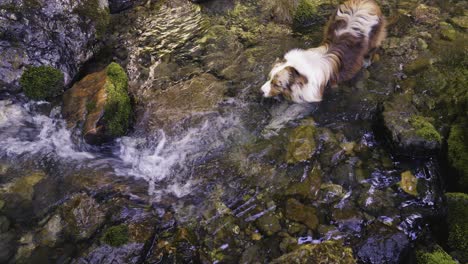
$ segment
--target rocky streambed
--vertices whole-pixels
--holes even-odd
[[[0,263],[463,263],[467,262],[467,139],[467,7],[465,1],[379,1],[389,21],[389,34],[373,65],[361,71],[355,79],[327,91],[322,103],[305,105],[291,104],[283,100],[262,99],[259,90],[273,62],[291,48],[306,48],[320,44],[324,24],[338,1],[263,1],[259,0],[165,1],[86,0],[80,1],[17,0],[0,2]],[[26,88],[40,86],[23,75],[34,72],[32,66],[49,66],[61,71],[66,91],[62,94],[33,94],[45,97],[33,99]]]

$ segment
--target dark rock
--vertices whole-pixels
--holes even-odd
[[[389,132],[390,138],[398,150],[405,155],[422,155],[433,154],[440,149],[441,143],[441,136],[431,123],[425,118],[419,115],[418,111],[411,103],[409,94],[395,96],[391,101],[384,102],[384,110],[382,114],[384,125]]]
[[[294,199],[288,199],[286,203],[285,214],[288,219],[295,221],[300,222],[306,225],[310,229],[314,230],[318,225],[319,221],[316,214],[316,209],[312,207],[306,206],[302,204],[298,201]]]
[[[105,220],[105,214],[103,208],[91,197],[85,194],[78,194],[73,196],[70,200],[63,204],[59,209],[61,216],[65,223],[65,229],[64,231],[74,239],[78,241],[86,239],[90,237],[101,227]]]
[[[105,263],[127,263],[132,264],[139,263],[141,252],[143,248],[144,244],[138,243],[130,243],[132,244],[127,244],[120,247],[112,247],[108,245],[104,245],[96,248],[92,250],[88,253],[81,257],[76,259],[71,263],[78,264],[82,264]]]
[[[98,29],[103,29],[106,25],[106,6],[101,6],[99,0],[81,0],[72,2],[60,0],[45,1],[7,0],[0,5],[0,33],[0,53],[3,54],[0,63],[0,90],[15,90],[19,88],[18,81],[26,66],[37,66],[46,65],[54,67],[64,73],[65,84],[69,84],[82,65],[93,56],[96,46]],[[86,8],[91,8],[92,12],[87,12]]]
[[[109,0],[109,9],[112,14],[120,12],[130,8],[143,1],[135,0]]]
[[[377,223],[373,226],[369,227],[369,235],[363,243],[357,247],[356,254],[360,262],[365,263],[380,264],[387,263],[385,264],[402,263],[409,251],[410,247],[410,243],[406,235],[402,232],[395,228],[382,225]]]
[[[15,232],[13,231],[9,231],[11,232],[4,233],[0,233],[0,262],[3,263],[7,263],[7,262],[15,253],[17,245],[16,236]]]

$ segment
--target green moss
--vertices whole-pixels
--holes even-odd
[[[45,99],[59,95],[62,91],[64,84],[64,76],[62,72],[52,67],[48,66],[41,66],[37,67],[31,67],[26,69],[20,79],[20,84],[26,96],[32,99],[39,100]]]
[[[131,112],[132,112],[130,99],[127,92],[128,80],[127,76],[123,68],[118,63],[111,63],[107,68],[107,72],[109,79],[108,83],[106,85],[107,96],[108,96],[105,108],[105,113],[103,119],[106,125],[106,133],[114,137],[125,135],[129,127]]]
[[[462,259],[459,260],[464,264],[468,259],[468,194],[460,193],[447,193],[448,214],[447,219],[449,232],[448,243],[449,247],[457,251]]]
[[[448,140],[448,157],[449,161],[454,168],[460,172],[462,176],[458,184],[464,189],[468,189],[468,134],[468,129],[465,125],[461,124],[457,124],[452,126]]]
[[[442,248],[438,247],[435,251],[431,252],[427,252],[419,251],[416,252],[417,260],[417,264],[454,264],[458,263],[454,261],[450,255],[445,252]]]
[[[416,134],[421,137],[427,140],[441,142],[441,136],[431,123],[427,121],[424,117],[420,116],[412,116],[410,120],[411,125],[416,129]]]
[[[98,38],[103,36],[106,31],[110,21],[110,14],[108,9],[104,9],[100,7],[99,0],[87,0],[83,2],[73,10],[75,13],[84,18],[91,20],[94,24],[96,28],[96,34]]]
[[[317,9],[312,0],[299,0],[299,2],[293,18],[294,25],[299,26],[306,24],[310,21],[313,20],[317,12]]]
[[[116,226],[113,226],[107,229],[101,239],[102,242],[112,246],[117,247],[127,243],[129,238],[128,229],[129,228],[125,225],[120,225]]]

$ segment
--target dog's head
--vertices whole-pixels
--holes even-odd
[[[308,83],[307,77],[299,73],[297,69],[291,66],[288,66],[286,62],[282,61],[283,62],[276,62],[274,66],[269,75],[269,79],[261,88],[264,97],[273,97],[281,94],[286,98],[290,100],[294,90],[297,89],[301,89]]]

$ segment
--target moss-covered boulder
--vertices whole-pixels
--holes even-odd
[[[335,241],[326,241],[319,244],[312,244],[304,245],[298,248],[292,252],[284,255],[272,261],[272,263],[279,264],[290,264],[294,263],[301,264],[307,263],[308,264],[348,264],[357,263],[353,256],[352,248],[344,247],[341,242]]]
[[[383,120],[383,124],[388,132],[390,140],[391,140],[397,151],[404,155],[422,155],[433,154],[440,149],[442,139],[440,135],[428,118],[421,116],[417,109],[411,104],[411,94],[402,94],[396,96],[391,100],[384,103],[384,109],[382,114]]]
[[[265,235],[270,236],[277,232],[281,230],[281,225],[280,225],[278,217],[272,213],[267,213],[258,219],[256,222],[257,227],[262,231]]]
[[[461,263],[468,263],[468,198],[468,194],[460,193],[447,193],[448,214],[447,218],[449,234],[448,239],[448,246],[457,253],[455,254]]]
[[[458,181],[458,185],[461,190],[468,191],[468,125],[461,123],[452,126],[448,140],[448,158],[451,165],[454,168],[458,171],[461,177]]]
[[[128,81],[127,75],[122,67],[116,63],[111,63],[108,67],[101,71],[87,75],[64,94],[63,101],[64,101],[63,114],[67,120],[70,127],[81,126],[83,136],[88,143],[97,143],[107,139],[122,136],[126,134],[129,128],[132,112],[132,105],[127,91]]]
[[[31,67],[26,69],[23,73],[20,79],[20,84],[26,96],[32,99],[37,100],[42,100],[57,96],[63,91],[64,83],[64,76],[62,72],[50,66],[41,66],[37,67]]]

